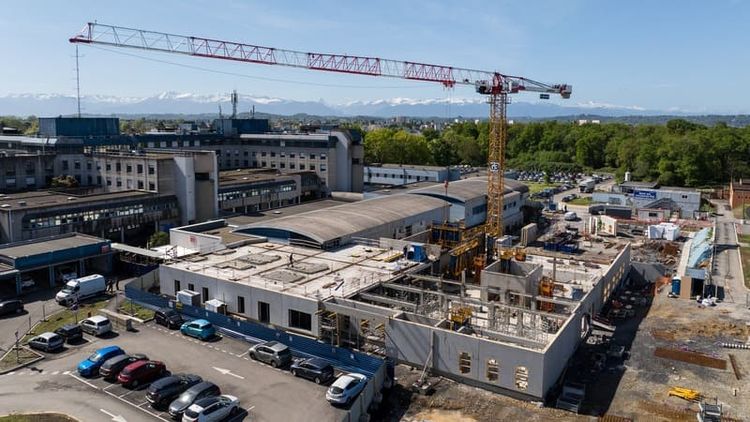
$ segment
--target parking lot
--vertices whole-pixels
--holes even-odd
[[[219,386],[223,394],[238,396],[243,411],[229,420],[286,421],[337,421],[346,417],[347,410],[331,406],[325,399],[326,386],[292,376],[288,370],[275,368],[250,359],[246,354],[250,343],[230,338],[217,338],[212,341],[204,342],[184,336],[178,332],[150,323],[139,327],[139,332],[121,332],[107,340],[86,336],[86,342],[76,347],[67,347],[63,352],[47,354],[47,359],[30,370],[26,369],[0,377],[13,377],[15,382],[41,382],[45,376],[54,375],[55,382],[73,386],[77,390],[83,390],[101,397],[94,406],[105,413],[108,408],[128,407],[131,415],[122,420],[171,420],[165,409],[153,409],[145,398],[147,387],[132,390],[99,378],[82,378],[75,371],[76,365],[96,350],[107,345],[118,345],[130,354],[139,353],[147,355],[149,359],[163,361],[171,373],[193,373]],[[47,381],[34,388],[30,388],[30,392],[42,392],[49,385]],[[8,398],[0,387],[0,407],[7,407],[10,403],[2,403]]]

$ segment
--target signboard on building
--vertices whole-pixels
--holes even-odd
[[[638,199],[642,199],[655,200],[656,198],[656,191],[648,190],[634,190],[633,194],[634,198]]]

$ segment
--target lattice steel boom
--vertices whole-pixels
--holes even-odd
[[[552,94],[559,95],[563,98],[570,98],[572,87],[566,84],[546,84],[526,78],[488,71],[372,57],[296,51],[207,38],[164,33],[89,22],[78,34],[68,40],[72,43],[94,44],[187,55],[191,56],[272,65],[279,65],[313,70],[404,79],[439,83],[446,87],[453,87],[457,85],[473,85],[478,93],[488,96],[490,107],[489,125],[488,180],[487,235],[494,238],[501,236],[503,232],[502,220],[507,120],[506,113],[508,95],[526,91],[540,93],[540,98],[547,99]]]

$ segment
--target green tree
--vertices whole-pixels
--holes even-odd
[[[149,237],[148,244],[151,248],[167,245],[170,241],[169,234],[163,231],[158,231],[153,234]]]

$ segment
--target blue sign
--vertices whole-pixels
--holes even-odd
[[[634,190],[633,194],[634,198],[639,199],[644,199],[655,200],[656,198],[656,191],[646,190]]]

